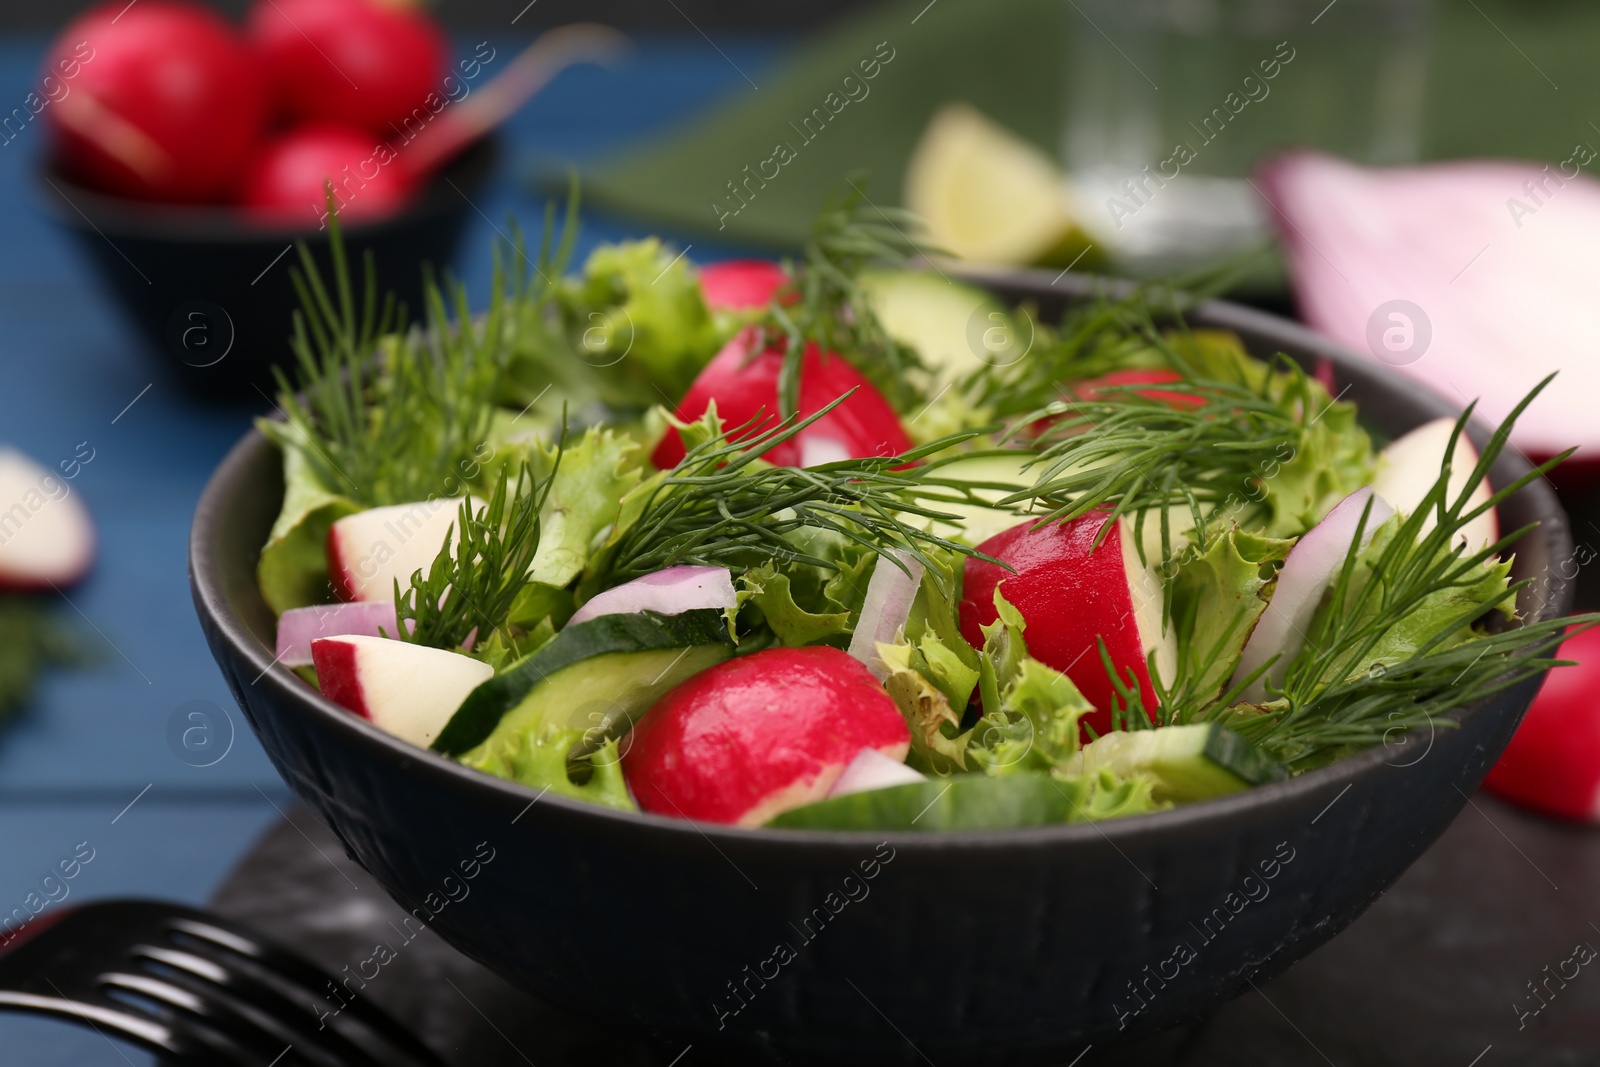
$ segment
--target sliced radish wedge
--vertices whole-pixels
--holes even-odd
[[[493,669],[487,664],[455,652],[370,636],[352,635],[318,639],[311,646],[321,691],[330,699],[399,738],[422,747],[430,745],[473,689],[493,676]]]
[[[960,619],[962,635],[977,648],[983,645],[982,627],[996,620],[995,588],[1022,614],[1027,626],[1024,637],[1030,655],[1068,676],[1096,710],[1083,718],[1085,737],[1110,731],[1113,704],[1121,698],[1100,654],[1102,643],[1120,682],[1135,686],[1147,711],[1159,705],[1149,660],[1154,659],[1156,676],[1169,680],[1175,676],[1176,648],[1172,633],[1164,627],[1162,580],[1139,555],[1132,521],[1120,517],[1108,527],[1104,511],[1093,511],[1072,520],[1037,526],[1037,520],[1026,520],[976,546],[1015,570],[970,557],[965,561]]]
[[[1600,339],[1593,327],[1590,295],[1600,288],[1600,185],[1587,176],[1569,178],[1531,163],[1457,162],[1397,169],[1365,169],[1323,154],[1296,151],[1270,160],[1257,175],[1284,244],[1301,317],[1315,328],[1451,399],[1476,399],[1485,421],[1498,424],[1533,386],[1554,370],[1562,373],[1517,423],[1511,441],[1534,457],[1548,457],[1576,444],[1580,460],[1600,460],[1600,422],[1593,415],[1593,398],[1600,393]]]
[[[925,776],[900,761],[896,760],[873,748],[864,748],[847,766],[827,795],[831,798],[927,780]]]
[[[651,611],[664,615],[676,615],[690,610],[710,608],[726,610],[736,606],[737,598],[729,569],[724,567],[686,565],[667,568],[597,594],[576,611],[567,625],[584,622],[600,616]]]
[[[460,541],[453,532],[463,498],[446,498],[375,508],[341,518],[330,526],[327,542],[328,567],[334,593],[340,600],[393,602],[394,584],[397,580],[403,590],[409,586],[411,575],[419,570],[426,574],[440,551],[447,536]]]
[[[42,590],[71,584],[83,577],[92,564],[96,549],[94,529],[86,508],[63,479],[14,449],[0,447],[0,590]]]
[[[1568,638],[1556,655],[1576,664],[1551,670],[1507,749],[1483,781],[1486,788],[1508,800],[1551,815],[1574,820],[1600,822],[1600,629],[1589,629]]]
[[[317,639],[336,636],[355,635],[376,637],[393,636],[396,628],[396,614],[393,602],[372,601],[302,607],[288,610],[279,619],[276,648],[276,661],[291,668],[313,664],[311,645]]]
[[[895,560],[879,555],[868,585],[859,620],[852,636],[848,652],[865,665],[881,683],[889,672],[877,654],[877,644],[893,642],[906,623],[924,573],[924,564],[905,553],[895,553]]]
[[[1271,599],[1243,649],[1235,680],[1243,679],[1276,656],[1276,662],[1244,692],[1244,700],[1258,702],[1267,699],[1266,682],[1281,684],[1289,662],[1305,641],[1305,633],[1323,595],[1344,564],[1366,514],[1366,524],[1360,531],[1362,549],[1369,543],[1378,525],[1394,514],[1394,509],[1368,486],[1348,495],[1294,545],[1279,573]]]
[[[1455,419],[1441,418],[1425,424],[1395,440],[1382,451],[1372,489],[1402,515],[1412,515],[1438,480],[1455,427]],[[1457,437],[1447,489],[1447,505],[1461,495],[1479,457],[1464,432]],[[1492,508],[1463,527],[1462,534],[1469,551],[1476,551],[1498,539],[1498,523]],[[1464,510],[1469,511],[1488,502],[1492,494],[1486,479],[1477,485]],[[1421,525],[1421,534],[1436,526],[1432,514]]]

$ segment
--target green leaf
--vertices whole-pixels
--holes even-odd
[[[912,662],[916,652],[911,645],[879,643],[876,649],[888,672],[884,681],[885,687],[906,720],[911,734],[911,748],[907,762],[918,769],[937,774],[946,774],[966,768],[966,747],[971,734],[959,732],[962,716],[952,705],[949,697],[930,681]]]
[[[1247,532],[1235,526],[1220,536],[1214,536],[1206,550],[1181,562],[1171,584],[1171,622],[1178,651],[1176,679],[1163,679],[1162,709],[1199,707],[1216,698],[1234,672],[1243,649],[1267,604],[1270,585],[1275,579],[1275,567],[1285,559],[1295,542]]]
[[[291,608],[327,602],[331,599],[328,573],[326,544],[329,529],[336,520],[361,510],[360,505],[322,485],[300,449],[290,447],[283,452],[285,490],[283,504],[259,558],[257,575],[259,587],[268,606],[278,615]],[[260,427],[275,439],[291,430],[282,424],[262,422]]]
[[[745,572],[739,581],[750,600],[759,608],[766,623],[785,646],[794,647],[824,643],[837,644],[847,639],[850,631],[850,614],[844,611],[819,613],[810,611],[797,604],[789,575],[779,570],[775,564],[768,563]]]
[[[0,596],[0,722],[9,718],[31,699],[41,673],[49,667],[78,665],[90,662],[91,656],[85,651],[80,633],[63,624],[37,601],[26,597]]]
[[[604,399],[616,406],[645,407],[660,401],[663,394],[672,400],[681,396],[716,350],[719,337],[700,290],[697,276],[686,258],[667,249],[658,238],[598,246],[586,262],[581,279],[567,286],[564,300],[582,359],[601,370],[594,378]]]
[[[548,726],[539,731],[527,731],[506,739],[473,765],[489,773],[518,782],[536,790],[543,790],[624,811],[637,811],[622,774],[617,739],[612,739],[588,756],[574,756],[585,744],[587,731],[573,727]]]
[[[559,468],[556,464],[558,445],[536,444],[536,470],[556,469],[541,511],[541,536],[529,580],[557,589],[570,585],[586,568],[599,537],[617,522],[623,498],[643,481],[642,456],[635,441],[607,429],[590,428],[576,446],[569,446],[560,453]]]
[[[1331,400],[1320,384],[1308,380],[1309,403],[1317,414],[1301,433],[1299,441],[1268,460],[1259,473],[1261,500],[1269,515],[1264,532],[1277,537],[1299,536],[1318,523],[1339,501],[1371,481],[1376,465],[1369,438],[1358,424],[1356,407],[1351,403]]]

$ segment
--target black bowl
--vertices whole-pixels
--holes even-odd
[[[284,778],[388,892],[463,952],[530,992],[611,1026],[653,1033],[672,1056],[685,1047],[729,1063],[1046,1064],[1193,1017],[1275,975],[1350,924],[1442,833],[1506,744],[1538,686],[1531,681],[1460,712],[1460,728],[1424,730],[1293,780],[1169,812],[1092,825],[939,835],[748,831],[615,812],[537,793],[406,745],[315,694],[287,669],[272,667],[274,620],[255,587],[254,563],[281,501],[279,455],[253,432],[225,460],[200,500],[189,552],[193,592],[203,629],[237,699]],[[1259,356],[1281,351],[1308,365],[1325,360],[1373,429],[1391,435],[1450,412],[1450,405],[1293,324],[1237,306],[1211,302],[1190,316],[1193,324],[1234,329]],[[1540,525],[1518,546],[1514,574],[1535,579],[1521,606],[1533,620],[1566,613],[1567,595],[1544,578],[1572,549],[1565,516],[1542,480],[1505,502],[1503,526]],[[1046,277],[994,285],[1004,297],[1037,299],[1047,314],[1091,291],[1091,279]],[[1528,469],[1509,455],[1492,472],[1501,485]]]
[[[325,273],[330,265],[327,230],[254,226],[231,209],[151,204],[109,196],[81,186],[51,168],[40,173],[39,198],[50,216],[73,233],[117,303],[143,336],[152,355],[196,396],[259,401],[276,393],[271,367],[293,362],[287,342],[299,302],[291,281],[291,269],[300,265],[292,243],[305,240]],[[470,147],[421,190],[401,212],[383,219],[345,225],[346,244],[357,264],[368,249],[374,253],[380,291],[396,293],[415,314],[422,306],[422,264],[446,267],[499,155],[496,141],[488,137]]]

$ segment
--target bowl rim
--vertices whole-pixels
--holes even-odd
[[[1356,783],[1392,767],[1381,744],[1286,780],[1161,811],[1101,821],[993,830],[916,831],[747,828],[617,809],[545,792],[482,772],[401,740],[309,688],[238,616],[228,611],[220,577],[221,558],[210,535],[227,498],[239,490],[240,472],[273,444],[254,427],[232,447],[203,488],[191,530],[188,564],[196,607],[257,677],[251,686],[272,685],[277,695],[374,756],[458,788],[483,790],[505,806],[521,804],[524,815],[536,803],[552,807],[587,832],[615,836],[661,831],[686,841],[694,837],[747,854],[822,847],[853,851],[876,841],[917,852],[1014,848],[1019,845],[1130,844],[1207,824],[1311,802],[1339,785],[1345,786],[1321,811],[1326,812]],[[1374,378],[1432,417],[1460,413],[1448,400],[1361,357],[1328,338],[1279,316],[1222,300],[1204,300],[1186,310],[1187,319],[1205,318],[1207,326],[1266,334]],[[1072,301],[1127,292],[1139,283],[1095,275],[985,270],[960,272],[963,278],[994,290],[1058,293]],[[1554,558],[1572,552],[1567,519],[1548,480],[1540,477],[1523,488],[1540,522],[1527,536],[1548,538]],[[1537,621],[1570,613],[1571,588],[1548,589],[1539,610],[1526,621]],[[1448,713],[1455,720],[1486,713],[1498,694]],[[1532,467],[1514,449],[1500,457],[1520,476]],[[1473,421],[1474,437],[1490,432],[1483,422]]]
[[[284,241],[317,241],[326,238],[327,228],[252,221],[235,205],[211,203],[189,204],[145,201],[100,191],[80,183],[62,171],[56,157],[46,153],[32,167],[35,201],[45,214],[59,224],[80,230],[85,224],[97,230],[107,229],[117,236],[206,245],[253,243],[276,245]],[[434,173],[396,213],[342,223],[344,234],[359,238],[445,214],[455,202],[468,196],[459,186],[477,187],[503,157],[503,138],[494,130],[471,142],[440,170]]]

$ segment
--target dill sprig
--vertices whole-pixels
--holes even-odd
[[[401,639],[416,644],[449,649],[459,649],[476,630],[480,643],[505,625],[516,596],[526,586],[541,537],[541,513],[566,443],[563,433],[551,474],[536,482],[524,463],[513,486],[504,468],[487,505],[474,509],[470,499],[459,504],[457,521],[426,573],[415,571],[406,590],[395,581],[396,633]]]
[[[1537,466],[1476,505],[1470,499],[1507,444],[1514,422],[1551,379],[1547,377],[1514,408],[1490,439],[1459,493],[1448,491],[1455,443],[1471,418],[1473,405],[1460,415],[1439,477],[1422,502],[1365,565],[1359,532],[1303,645],[1288,664],[1281,686],[1267,685],[1267,704],[1235,704],[1251,679],[1241,679],[1209,709],[1170,709],[1167,722],[1217,718],[1294,767],[1311,767],[1343,753],[1375,745],[1416,728],[1454,725],[1444,714],[1526,681],[1560,662],[1549,655],[1564,639],[1569,625],[1582,629],[1600,622],[1600,615],[1549,619],[1460,638],[1467,627],[1489,625],[1496,610],[1507,610],[1533,582],[1523,580],[1486,594],[1472,594],[1488,567],[1534,527],[1519,528],[1480,550],[1468,552],[1460,532],[1474,519],[1496,507],[1567,458],[1571,451]],[[1410,657],[1395,663],[1372,662],[1389,628],[1430,599],[1455,590],[1465,603],[1441,621]],[[1370,503],[1361,526],[1371,518]]]
[[[1281,356],[1255,383],[1199,375],[1176,351],[1171,355],[1185,377],[1169,384],[1103,387],[1092,400],[1056,401],[1028,414],[1012,426],[1001,441],[1022,440],[1040,453],[1029,469],[1035,473],[1036,484],[1001,501],[1007,506],[1032,501],[1048,520],[1070,520],[1102,507],[1113,518],[1132,513],[1143,555],[1145,523],[1153,518],[1160,524],[1162,560],[1173,558],[1172,510],[1188,511],[1200,550],[1205,550],[1211,513],[1225,504],[1230,511],[1260,495],[1254,488],[1286,458],[1301,454],[1316,423],[1337,403],[1295,363]],[[1190,402],[1175,405],[1149,391],[1183,394]]]
[[[863,272],[873,267],[903,267],[922,250],[911,234],[921,229],[919,219],[900,208],[880,208],[867,198],[860,175],[848,178],[849,191],[821,211],[799,261],[788,264],[794,287],[779,294],[768,310],[768,323],[788,340],[779,381],[779,412],[786,416],[798,412],[800,369],[806,343],[811,342],[850,361],[902,413],[926,402],[917,385],[923,364],[915,350],[897,343],[883,328],[858,280]]]
[[[373,255],[367,253],[359,302],[336,213],[330,211],[331,288],[303,241],[294,282],[301,301],[291,342],[298,368],[298,394],[281,370],[275,369],[285,423],[264,425],[282,447],[298,449],[321,484],[363,505],[376,506],[415,501],[438,495],[486,436],[506,360],[503,335],[504,285],[497,275],[487,313],[478,320],[471,314],[465,288],[455,280],[425,278],[425,330],[405,330],[405,310],[391,294],[379,299]]]
[[[0,721],[10,718],[32,698],[40,675],[49,667],[83,664],[90,658],[78,633],[61,622],[38,601],[28,597],[0,596]]]
[[[761,456],[822,418],[850,396],[849,392],[803,420],[792,416],[764,432],[750,436],[765,416],[694,444],[677,466],[654,482],[636,518],[617,541],[595,586],[609,586],[677,564],[752,567],[777,558],[833,570],[834,563],[799,550],[789,535],[803,528],[826,529],[895,561],[894,551],[906,552],[929,567],[935,565],[925,550],[937,548],[998,563],[980,551],[930,531],[934,522],[960,523],[960,516],[936,509],[939,504],[984,504],[976,490],[1014,487],[939,475],[940,463],[928,459],[984,434],[982,429],[950,435],[896,456],[849,459],[811,467],[780,467],[758,462]]]

